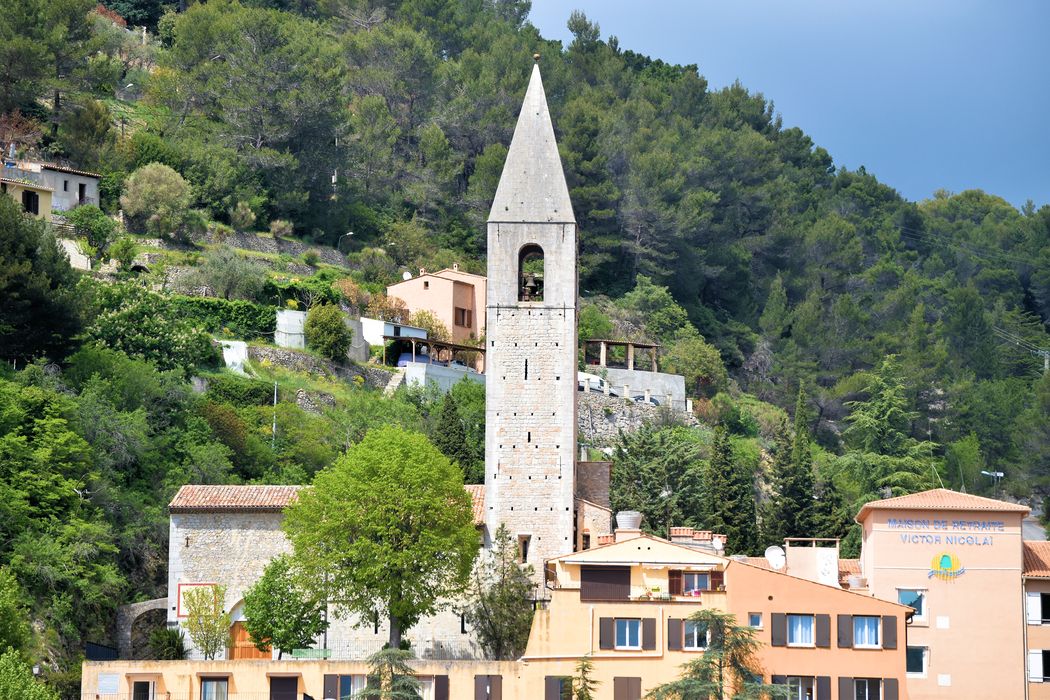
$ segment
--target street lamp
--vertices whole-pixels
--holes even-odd
[[[341,241],[343,238],[350,237],[354,236],[354,232],[350,231],[343,234],[337,239],[337,243],[336,248],[338,252]]]
[[[993,480],[993,485],[998,486],[999,481],[1004,477],[1004,472],[998,471],[993,471],[981,470],[981,474],[989,477]]]

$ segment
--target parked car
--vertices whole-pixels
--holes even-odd
[[[651,405],[657,406],[661,405],[659,400],[652,396],[650,396],[647,400],[644,394],[633,396],[632,399],[635,403],[647,403]]]
[[[413,362],[414,361],[419,363],[428,363],[429,357],[427,354],[419,352],[415,353],[415,359],[413,360],[413,354],[410,352],[405,352],[400,354],[397,363],[397,367],[404,367]]]
[[[601,393],[605,393],[607,382],[600,376],[585,372],[578,372],[577,374],[579,391],[584,391],[586,387],[584,383],[589,384],[589,388],[591,392]],[[618,396],[618,394],[610,389],[609,396]]]

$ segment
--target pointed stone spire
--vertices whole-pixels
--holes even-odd
[[[576,223],[573,212],[537,61],[533,70],[490,212],[488,221],[501,223],[532,222]]]

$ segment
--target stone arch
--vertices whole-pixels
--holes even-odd
[[[132,634],[134,625],[137,619],[150,611],[167,609],[168,599],[165,597],[118,607],[116,620],[118,643],[118,657],[122,659],[132,659]]]
[[[543,301],[543,287],[545,267],[544,252],[542,247],[534,242],[525,245],[520,249],[518,257],[518,279],[519,283],[518,296],[518,301]]]

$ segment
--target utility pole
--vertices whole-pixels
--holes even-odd
[[[276,409],[278,393],[278,384],[275,380],[274,386],[273,409],[272,436],[271,447],[273,451],[275,448],[276,433],[277,427],[277,420]]]
[[[993,327],[995,334],[1025,351],[1042,358],[1043,362],[1043,370],[1044,374],[1050,374],[1050,349],[1042,348],[1023,338],[1007,330],[997,327]]]

